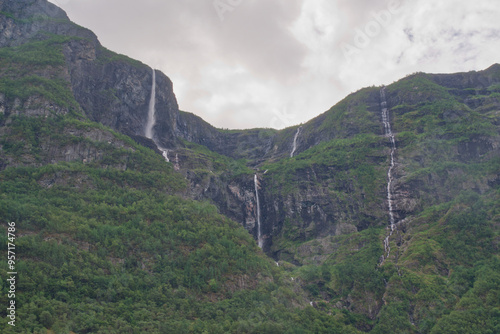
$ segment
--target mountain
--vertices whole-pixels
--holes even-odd
[[[495,64],[483,71],[451,74],[416,73],[384,87],[369,87],[352,94],[308,123],[285,129],[221,130],[191,113],[179,110],[170,79],[158,70],[104,48],[92,32],[71,22],[63,10],[44,0],[0,0],[0,217],[3,226],[2,243],[15,245],[15,259],[1,270],[0,304],[8,306],[14,300],[15,312],[2,308],[0,326],[1,332],[118,333],[500,333],[500,234],[500,65]]]

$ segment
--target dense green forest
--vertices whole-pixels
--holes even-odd
[[[16,328],[7,325],[8,318],[3,315],[1,325],[4,332],[29,332],[40,333],[50,329],[57,333],[141,333],[218,333],[225,332],[244,333],[296,333],[345,331],[357,332],[349,325],[349,319],[342,312],[336,317],[331,317],[311,307],[297,307],[307,303],[307,297],[291,279],[290,275],[263,254],[247,231],[218,213],[214,205],[183,199],[174,194],[185,186],[184,180],[158,155],[115,133],[136,151],[116,150],[102,143],[87,142],[88,145],[101,145],[107,154],[100,162],[62,162],[39,167],[23,166],[6,168],[0,175],[0,217],[17,224],[16,239],[18,280],[16,300],[18,306]],[[99,125],[70,118],[49,119],[14,117],[9,126],[13,132],[3,143],[4,151],[15,156],[31,154],[40,161],[44,158],[30,140],[49,140],[64,145],[57,139],[58,127],[71,126],[104,129]],[[1,302],[6,305],[8,288],[3,268]],[[127,160],[127,171],[112,168],[122,160]],[[7,244],[7,233],[2,233],[2,243]],[[20,142],[20,148],[8,143]]]
[[[7,325],[8,318],[2,316],[2,328],[7,332],[43,332],[46,327],[57,333],[120,333],[127,332],[220,333],[343,333],[374,328],[374,332],[413,332],[409,314],[419,320],[421,331],[434,333],[464,333],[463,328],[470,328],[469,333],[496,333],[499,328],[500,261],[496,249],[498,235],[491,223],[499,219],[499,190],[494,190],[484,197],[469,191],[450,202],[427,208],[412,225],[412,243],[395,264],[378,265],[385,229],[373,228],[351,235],[331,237],[328,243],[339,246],[321,265],[313,262],[298,267],[282,260],[279,268],[259,250],[250,235],[241,227],[219,214],[213,205],[180,198],[175,193],[186,187],[185,181],[160,156],[122,136],[93,123],[76,120],[72,117],[54,118],[32,118],[16,117],[8,126],[12,132],[3,141],[4,152],[20,159],[32,156],[35,161],[45,161],[44,152],[40,152],[35,140],[59,143],[81,141],[90,146],[98,146],[107,153],[99,162],[63,162],[36,167],[30,166],[9,167],[0,173],[0,214],[4,220],[16,222],[17,270],[20,274],[17,287],[18,318],[14,329]],[[112,145],[83,139],[59,136],[61,127],[95,128],[112,133],[135,150],[113,149]],[[364,300],[368,294],[385,302],[378,319],[374,320],[355,311],[331,307],[345,298]],[[6,267],[2,272],[2,303],[7,304]],[[7,244],[7,225],[3,224],[2,243]],[[310,240],[313,249],[326,241]],[[124,160],[127,164],[127,170],[116,169]],[[310,307],[308,300],[325,300]]]

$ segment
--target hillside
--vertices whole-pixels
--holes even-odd
[[[44,0],[0,0],[0,215],[2,244],[15,243],[16,297],[15,327],[8,324],[6,306],[0,313],[0,332],[19,333],[246,333],[500,333],[500,64],[478,72],[447,74],[416,73],[384,87],[369,87],[352,94],[308,123],[285,129],[224,130],[215,128],[196,115],[179,110],[169,77],[139,62],[106,49],[92,32],[71,22],[62,10]],[[0,272],[0,305],[10,305],[7,260]],[[9,239],[9,224],[15,222],[15,239]]]

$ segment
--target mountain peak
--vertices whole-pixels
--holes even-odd
[[[12,14],[15,18],[22,19],[41,18],[45,17],[53,19],[66,20],[70,21],[67,15],[64,10],[57,6],[45,0],[0,0],[0,11],[6,13]]]
[[[71,21],[64,10],[45,0],[22,0],[18,1],[12,0],[2,0],[0,3],[0,47],[5,47],[18,46],[33,40],[37,40],[46,39],[48,34],[83,38],[92,41],[95,45],[100,45],[96,35],[88,29],[79,26]]]

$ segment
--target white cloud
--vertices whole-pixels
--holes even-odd
[[[351,92],[370,85],[387,84],[415,71],[448,72],[479,70],[499,61],[500,33],[498,4],[493,0],[477,0],[473,2],[442,0],[438,2],[401,0],[400,5],[386,20],[384,28],[378,26],[373,13],[388,12],[395,0],[220,0],[232,4],[231,10],[224,12],[222,22],[212,0],[157,1],[153,0],[134,1],[128,0],[52,0],[64,8],[72,20],[93,30],[105,46],[115,51],[129,55],[161,70],[171,78],[181,109],[195,113],[216,126],[225,128],[282,127],[304,122],[324,111]],[[346,58],[341,45],[355,45],[363,39],[356,35],[360,31],[369,35],[368,46],[358,47],[354,55]]]

